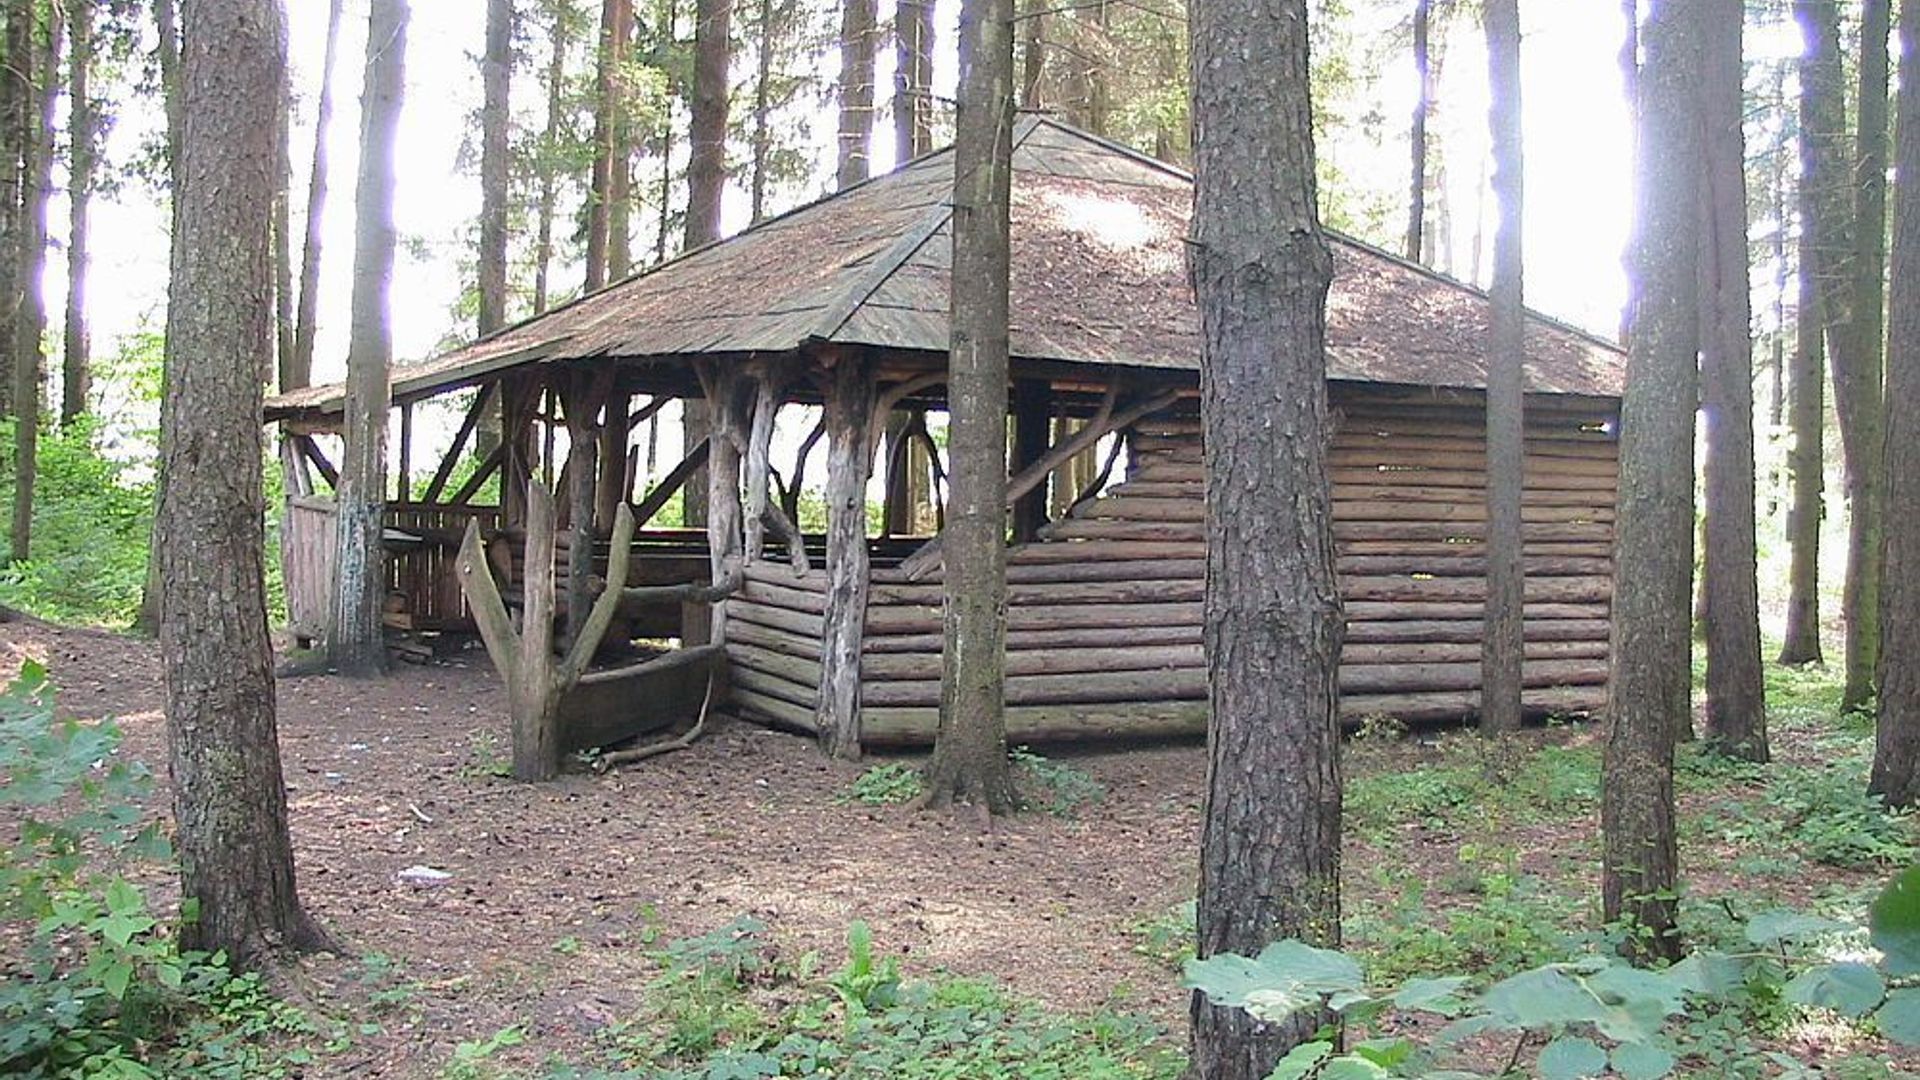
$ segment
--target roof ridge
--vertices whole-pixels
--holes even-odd
[[[866,302],[952,217],[952,198],[950,187],[946,198],[937,203],[923,220],[904,232],[877,258],[874,266],[840,302],[828,307],[809,337],[818,340],[831,340],[853,317]],[[1030,114],[1017,114],[1010,147],[1009,166],[1011,171],[1012,152],[1017,150],[1040,124],[1042,116]],[[935,151],[897,167],[884,175],[898,175],[910,165],[916,165],[940,152]],[[952,144],[948,144],[943,150],[952,151]]]

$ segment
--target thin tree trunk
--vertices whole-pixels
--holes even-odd
[[[1416,0],[1412,30],[1413,55],[1416,74],[1416,97],[1413,111],[1410,142],[1411,160],[1408,224],[1404,248],[1405,257],[1416,262],[1423,261],[1427,159],[1427,128],[1429,104],[1433,91],[1430,73],[1429,42],[1431,0]]]
[[[930,75],[932,47],[931,4],[928,0],[896,0],[895,31],[896,64],[894,102],[896,161],[903,162],[926,153],[931,149],[930,106]]]
[[[384,671],[383,611],[386,589],[381,543],[392,347],[388,297],[395,256],[394,196],[397,130],[402,104],[408,11],[408,0],[373,0],[369,25],[368,52],[362,110],[361,159],[356,197],[356,243],[344,419],[345,446],[337,495],[338,534],[335,588],[328,645],[330,663],[344,675],[363,678]]]
[[[959,34],[960,66],[955,163],[949,384],[952,502],[945,532],[943,679],[936,741],[926,774],[927,806],[973,801],[994,815],[1010,812],[1016,803],[1007,755],[1004,709],[1006,606],[1005,572],[1011,154],[1013,118],[1013,0],[962,0]]]
[[[624,151],[621,119],[625,87],[619,73],[632,32],[632,0],[603,0],[594,119],[594,155],[590,181],[585,291],[595,292],[607,285],[615,243],[613,237],[619,166],[616,160]]]
[[[225,952],[238,966],[256,967],[279,951],[323,946],[326,940],[299,905],[276,732],[275,696],[264,594],[262,460],[255,438],[235,436],[258,425],[263,389],[260,364],[272,343],[271,197],[277,157],[275,121],[285,64],[285,31],[276,5],[266,0],[187,5],[184,62],[185,153],[174,194],[180,206],[166,338],[169,379],[162,405],[166,442],[157,521],[165,595],[162,632],[167,724],[182,891],[199,909],[179,930],[182,948]]]
[[[840,46],[839,115],[836,180],[838,188],[843,189],[868,178],[871,168],[871,142],[875,70],[875,0],[843,0]]]
[[[181,157],[184,140],[184,120],[180,44],[173,0],[154,0],[154,11],[163,108],[166,120],[165,153],[170,192],[171,234],[177,238],[180,234],[181,201],[178,195],[182,179]],[[149,533],[149,549],[140,605],[132,626],[134,631],[157,636],[161,631],[162,578],[158,511]],[[157,450],[156,491],[164,490],[168,438],[164,424],[156,435]],[[0,339],[11,332],[10,315],[0,310]],[[177,243],[171,246],[171,270],[177,272],[181,248]],[[164,402],[169,392],[170,380],[163,362],[161,395]],[[0,101],[0,117],[12,115],[10,101]],[[11,273],[9,261],[0,258],[0,274]],[[0,195],[0,214],[12,213],[4,208],[13,204]],[[0,99],[13,80],[0,78]],[[17,176],[0,167],[0,181]],[[0,290],[0,296],[9,295],[10,283]],[[0,132],[9,126],[0,121]]]
[[[1045,30],[1047,0],[1027,0],[1024,11],[1020,12],[1020,65],[1021,73],[1018,98],[1020,108],[1031,111],[1042,109],[1042,82],[1044,74],[1046,50],[1042,36]]]
[[[24,188],[16,266],[17,300],[14,346],[14,402],[16,413],[12,531],[12,558],[19,562],[30,557],[44,359],[44,341],[47,319],[43,283],[48,237],[48,216],[52,193],[51,172],[54,147],[57,71],[62,27],[58,10],[48,8],[43,27],[35,33],[31,50],[12,60],[29,86],[22,117],[26,126],[21,167]]]
[[[1705,509],[1702,594],[1710,616],[1705,620],[1707,739],[1722,754],[1756,762],[1769,760],[1758,609],[1750,276],[1742,84],[1742,0],[1694,0],[1710,9],[1699,21],[1705,33],[1698,108],[1704,123],[1699,303],[1702,398],[1706,426]]]
[[[685,232],[685,249],[690,250],[721,239],[721,208],[726,172],[726,140],[729,107],[730,31],[733,0],[697,0],[688,175],[689,199]]]
[[[1801,168],[1797,195],[1799,231],[1796,241],[1797,293],[1793,366],[1787,389],[1791,444],[1788,457],[1791,490],[1786,533],[1790,548],[1789,587],[1779,664],[1795,665],[1823,661],[1819,607],[1819,545],[1824,504],[1825,320],[1821,310],[1817,225],[1822,200],[1813,183],[1824,167],[1824,150],[1814,135],[1826,106],[1823,96],[1832,89],[1822,82],[1824,58],[1809,50],[1799,61],[1798,144]],[[1796,7],[1804,27],[1810,11]]]
[[[288,383],[294,367],[297,336],[294,255],[291,214],[292,185],[291,132],[293,121],[293,98],[290,82],[280,86],[276,114],[276,162],[273,198],[273,271],[275,326],[274,378],[281,390],[294,389]],[[70,287],[69,310],[71,314],[72,291]]]
[[[632,189],[634,112],[629,103],[635,91],[627,77],[627,68],[631,61],[635,28],[632,0],[622,0],[621,22],[617,28],[619,65],[615,69],[616,95],[612,116],[613,122],[609,160],[607,269],[609,283],[625,279],[632,272]]]
[[[304,386],[310,382],[317,327],[320,274],[322,264],[324,215],[330,180],[327,149],[332,123],[334,97],[332,88],[343,9],[343,0],[330,0],[327,35],[322,66],[312,162],[310,168],[295,337],[295,361],[288,374],[288,385]]]
[[[1094,35],[1082,35],[1081,48],[1088,54],[1084,59],[1084,74],[1087,86],[1086,129],[1094,134],[1109,138],[1112,112],[1111,83],[1107,66],[1111,48],[1110,25],[1110,4],[1105,0],[1098,0],[1091,8]],[[1083,22],[1086,13],[1084,9],[1080,14]],[[1094,40],[1090,43],[1085,39],[1090,36]]]
[[[1833,375],[1849,505],[1848,560],[1842,603],[1847,630],[1842,710],[1869,708],[1873,697],[1879,642],[1882,524],[1880,501],[1883,430],[1883,368],[1886,253],[1886,179],[1888,152],[1888,42],[1891,0],[1863,0],[1859,50],[1858,126],[1853,163],[1853,255],[1850,269],[1841,269],[1853,294],[1845,322],[1848,348],[1833,353]]]
[[[1497,205],[1486,394],[1487,468],[1487,507],[1485,637],[1482,655],[1481,730],[1491,733],[1518,730],[1522,721],[1523,589],[1521,509],[1524,474],[1524,399],[1523,208],[1524,190],[1520,29],[1517,0],[1487,0],[1484,12],[1489,68],[1493,192]]]
[[[1201,402],[1207,473],[1208,566],[1204,625],[1211,715],[1198,899],[1198,955],[1250,954],[1283,937],[1337,949],[1340,939],[1339,844],[1341,821],[1337,666],[1343,627],[1334,566],[1326,447],[1331,425],[1326,395],[1325,304],[1332,262],[1316,211],[1315,157],[1308,86],[1308,5],[1305,0],[1200,0],[1191,11],[1196,184],[1191,262],[1202,327]],[[1324,1018],[1311,1011],[1266,1024],[1195,995],[1191,1005],[1193,1049],[1189,1074],[1209,1080],[1260,1080],[1289,1049],[1311,1037]]]
[[[19,371],[13,348],[15,322],[17,318],[17,265],[11,254],[19,250],[23,221],[22,208],[26,179],[20,168],[29,127],[23,116],[32,98],[29,74],[16,65],[8,65],[0,71],[0,417],[13,416]],[[31,56],[34,0],[8,0],[6,7],[6,56]]]
[[[90,254],[89,211],[94,182],[98,120],[91,94],[90,77],[94,54],[91,5],[82,2],[68,5],[70,50],[69,55],[69,223],[67,253],[67,293],[64,322],[62,423],[69,423],[88,411],[91,359],[86,297]],[[276,209],[285,207],[284,179],[276,179]],[[285,178],[285,169],[277,169],[276,178]],[[284,133],[284,118],[278,129]],[[285,356],[285,345],[278,351]]]
[[[570,45],[569,22],[564,11],[556,10],[549,28],[550,54],[544,87],[548,106],[538,161],[539,184],[536,211],[535,269],[533,314],[543,313],[551,303],[549,277],[553,256],[553,228],[557,195],[557,169],[555,161],[561,130],[565,92],[565,62]]]
[[[1694,81],[1701,59],[1700,13],[1685,4],[1654,6],[1643,29],[1637,128],[1636,228],[1628,259],[1633,292],[1628,370],[1622,407],[1609,727],[1603,761],[1603,903],[1607,920],[1630,919],[1638,931],[1626,946],[1637,958],[1677,958],[1680,950],[1674,896],[1677,879],[1673,778],[1674,737],[1689,713],[1690,593],[1693,538],[1693,417],[1697,395],[1698,200],[1701,150]]]
[[[481,63],[483,94],[481,117],[482,140],[480,170],[481,192],[480,230],[478,261],[478,297],[477,332],[482,338],[499,330],[506,324],[507,287],[508,199],[511,119],[509,109],[510,82],[513,65],[512,35],[515,16],[513,0],[487,0],[484,54]]]
[[[1907,526],[1888,529],[1884,551],[1885,574],[1881,601],[1880,702],[1870,789],[1896,808],[1920,803],[1920,535],[1910,525],[1920,518],[1920,420],[1911,404],[1920,401],[1920,50],[1920,0],[1902,0],[1898,28],[1903,71],[1898,91],[1889,339],[1886,360],[1885,400],[1907,406],[1888,409],[1884,467],[1886,519]]]
[[[765,217],[771,148],[770,111],[770,83],[773,67],[774,37],[773,0],[758,0],[757,27],[756,72],[752,113],[750,189],[750,222],[757,224]]]

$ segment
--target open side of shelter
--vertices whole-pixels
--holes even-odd
[[[557,611],[585,610],[605,581],[614,513],[624,503],[638,522],[611,650],[614,660],[648,638],[723,645],[727,700],[746,717],[816,734],[839,752],[930,741],[939,695],[943,396],[952,157],[943,150],[445,355],[394,371],[398,480],[386,510],[390,625],[457,632],[473,625],[452,567],[468,522],[476,522],[509,607],[522,600],[528,483],[559,489]],[[1198,412],[1199,327],[1184,267],[1191,180],[1182,173],[1044,117],[1022,119],[1014,156],[1008,704],[1011,736],[1024,741],[1202,732],[1207,714],[1201,607],[1205,570],[1205,478]],[[1348,631],[1341,669],[1344,714],[1422,720],[1471,716],[1477,708],[1484,537],[1484,294],[1378,250],[1338,237],[1328,322],[1334,528]],[[1621,354],[1612,345],[1538,316],[1528,326],[1525,702],[1533,713],[1593,711],[1605,702]],[[286,437],[291,496],[284,538],[290,614],[297,635],[320,636],[331,575],[330,470],[323,444],[340,427],[340,386],[282,394],[268,405]],[[431,472],[414,470],[416,406],[465,394],[459,425]],[[686,400],[704,403],[708,430],[670,469],[654,462],[663,409]],[[650,692],[602,674],[591,713],[626,708],[636,732],[673,719]],[[705,495],[705,519],[695,528],[657,528],[656,520],[690,484]],[[868,521],[866,493],[878,474],[888,498],[877,529]],[[726,594],[708,604],[666,587],[693,583]],[[825,456],[824,529],[810,501]],[[498,442],[478,447],[487,416],[499,416]]]

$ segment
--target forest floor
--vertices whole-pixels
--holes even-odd
[[[1049,1015],[1085,1018],[1139,1015],[1144,1025],[1099,1029],[1124,1047],[1112,1076],[1171,1076],[1187,1005],[1177,971],[1188,936],[1206,755],[1196,743],[1060,753],[1028,772],[1079,805],[1064,813],[1030,812],[1005,821],[864,803],[892,773],[824,760],[806,740],[724,720],[691,749],[603,775],[582,771],[536,787],[505,780],[504,692],[481,652],[364,683],[317,675],[280,681],[279,722],[302,899],[352,954],[306,960],[282,987],[313,1013],[353,1021],[294,1076],[475,1078],[538,1075],[555,1060],[602,1065],[690,1061],[725,1045],[738,1018],[720,1009],[693,1045],[676,1013],[667,1039],[656,1030],[674,941],[750,942],[748,967],[800,974],[773,998],[842,967],[856,919],[911,978],[976,980]],[[1590,947],[1598,935],[1598,727],[1577,723],[1538,728],[1496,745],[1463,733],[1366,733],[1349,743],[1345,885],[1347,938],[1377,980],[1459,971],[1498,977]],[[1830,718],[1830,679],[1782,674],[1774,687],[1775,765],[1761,771],[1683,752],[1680,782],[1688,930],[1697,941],[1729,936],[1752,913],[1780,906],[1856,918],[1890,871],[1914,856],[1912,822],[1883,814],[1860,794],[1866,729]],[[123,752],[165,771],[160,669],[152,643],[104,632],[13,621],[0,630],[0,679],[29,657],[49,667],[63,712],[79,718],[116,717],[126,732]],[[1806,1055],[1885,1062],[1885,1048],[1850,1026],[1793,1021],[1768,1037]],[[406,884],[400,872],[423,865],[451,876],[437,885]]]

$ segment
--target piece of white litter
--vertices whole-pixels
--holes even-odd
[[[401,870],[395,875],[399,882],[420,887],[430,887],[446,883],[454,877],[451,873],[422,865],[414,865]]]

